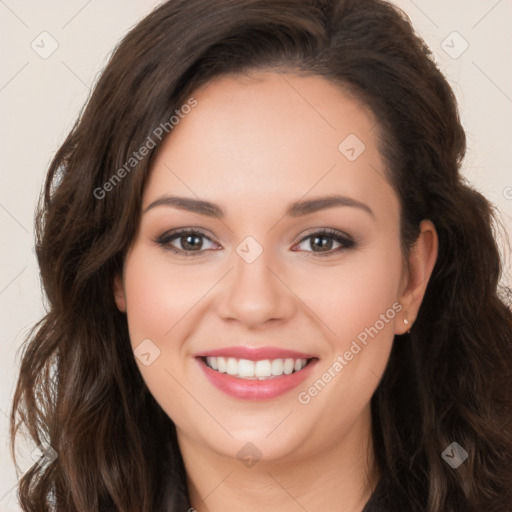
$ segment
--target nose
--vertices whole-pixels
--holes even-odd
[[[225,320],[237,321],[245,327],[254,330],[271,322],[284,321],[290,319],[296,311],[296,303],[294,295],[279,272],[275,260],[270,261],[269,255],[270,251],[264,251],[257,259],[249,263],[237,254],[234,255],[234,267],[225,284],[225,288],[219,299],[218,308],[219,315]]]

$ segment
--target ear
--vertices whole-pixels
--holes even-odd
[[[416,319],[430,278],[437,259],[438,251],[438,236],[434,224],[429,220],[423,220],[420,224],[420,233],[418,238],[410,250],[408,259],[409,267],[406,273],[399,301],[403,305],[401,321],[398,321],[395,327],[395,334],[403,334],[409,330]],[[404,320],[408,321],[407,325]]]
[[[113,290],[115,301],[118,308],[121,312],[126,312],[126,298],[124,290],[124,286],[121,275],[116,275],[114,279],[114,283]]]

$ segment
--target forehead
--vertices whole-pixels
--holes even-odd
[[[159,148],[145,193],[146,203],[161,194],[178,191],[224,202],[245,199],[246,203],[279,200],[295,200],[307,194],[318,195],[335,192],[353,195],[356,199],[396,203],[394,192],[385,179],[384,164],[377,145],[377,125],[373,114],[354,98],[332,83],[318,76],[300,76],[290,73],[254,72],[249,75],[226,75],[206,84],[193,93],[198,105],[184,116]]]

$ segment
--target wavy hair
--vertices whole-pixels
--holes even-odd
[[[139,223],[142,195],[156,147],[102,197],[97,192],[137,151],[158,126],[167,122],[199,86],[223,74],[266,69],[325,77],[369,107],[378,120],[379,148],[386,164],[388,178],[401,202],[401,242],[406,253],[417,238],[420,220],[431,219],[439,235],[439,255],[416,322],[409,336],[396,336],[386,371],[372,399],[372,431],[383,499],[388,511],[429,512],[510,512],[512,500],[512,364],[510,291],[499,287],[501,267],[493,206],[465,182],[460,169],[466,146],[455,97],[423,40],[416,34],[404,12],[382,0],[172,0],[164,3],[134,27],[116,48],[78,120],[51,162],[36,216],[36,248],[48,312],[25,341],[11,416],[12,450],[22,427],[36,444],[49,443],[59,456],[49,464],[35,464],[19,481],[19,501],[24,511],[152,512],[186,510],[189,505],[184,466],[177,443],[174,424],[152,397],[140,375],[130,346],[126,316],[116,308],[112,289]],[[468,452],[468,458],[457,470],[451,468],[440,455],[454,440]]]

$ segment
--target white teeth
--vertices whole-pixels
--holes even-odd
[[[230,375],[236,375],[238,372],[238,363],[236,359],[232,358],[228,358],[227,361],[227,367],[226,372]]]
[[[271,375],[271,364],[270,360],[260,360],[255,363],[254,375],[252,376],[261,377],[270,377]]]
[[[294,360],[292,359],[286,359],[283,365],[283,370],[286,375],[288,375],[292,373],[294,368]]]
[[[217,359],[219,358],[211,357],[207,357],[207,363],[212,369],[217,370],[218,368],[218,363]]]
[[[238,372],[237,372],[240,376],[241,377],[253,377],[255,374],[255,365],[254,361],[242,359],[238,361]]]
[[[281,359],[252,361],[246,359],[242,359],[219,357],[206,357],[205,360],[207,366],[221,373],[225,373],[243,379],[256,379],[263,380],[277,376],[288,375],[301,370],[307,365],[307,359]]]
[[[276,359],[272,361],[271,368],[271,374],[275,376],[282,375],[283,371],[283,360],[281,359]]]
[[[216,359],[217,361],[218,371],[221,373],[226,373],[226,369],[227,367],[226,363],[226,359],[222,357],[217,357],[219,358],[212,357],[212,359]]]

